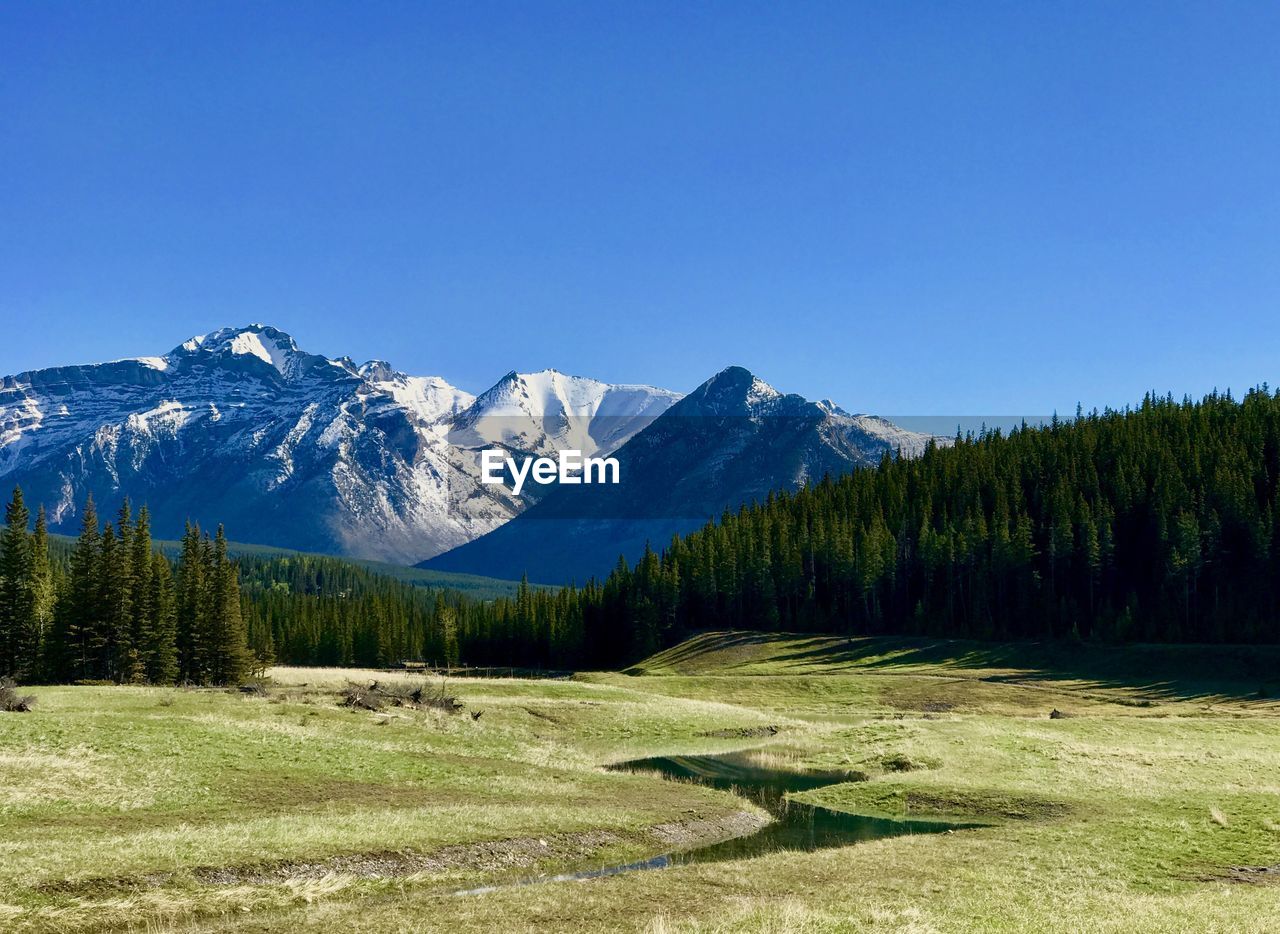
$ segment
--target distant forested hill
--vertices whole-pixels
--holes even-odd
[[[661,555],[651,554],[634,570],[619,569],[606,585],[627,618],[635,655],[689,628],[735,628],[862,633],[908,633],[1002,639],[1085,638],[1111,641],[1280,642],[1280,397],[1262,387],[1239,401],[1217,393],[1197,402],[1149,396],[1137,409],[1088,414],[1044,427],[961,439],[951,448],[933,448],[917,459],[898,460],[776,497],[676,541]]]

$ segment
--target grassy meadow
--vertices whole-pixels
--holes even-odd
[[[1280,652],[1270,648],[1045,646],[723,633],[700,636],[623,673],[589,673],[561,681],[454,679],[446,687],[467,706],[459,713],[415,709],[353,710],[337,694],[348,681],[419,681],[407,675],[327,669],[275,669],[266,694],[142,687],[37,687],[33,713],[0,715],[0,928],[13,931],[522,931],[526,930],[747,931],[1266,931],[1280,929],[1280,869],[1280,819],[1280,682]],[[804,792],[800,799],[859,814],[947,820],[982,826],[941,834],[899,837],[809,853],[791,852],[582,881],[501,887],[522,879],[637,860],[745,831],[761,819],[752,805],[725,791],[601,769],[602,765],[642,756],[746,750],[788,767],[847,770],[856,780]]]

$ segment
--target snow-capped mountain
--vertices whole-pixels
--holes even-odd
[[[886,454],[919,455],[931,441],[945,445],[949,441],[905,430],[875,416],[851,415],[828,400],[815,403],[797,395],[781,393],[745,369],[730,366],[672,406],[617,451],[621,480],[617,485],[569,486],[557,489],[509,523],[465,545],[423,563],[423,567],[515,578],[526,572],[533,581],[557,583],[607,574],[621,553],[634,562],[649,540],[656,549],[666,545],[673,534],[691,531],[722,512],[781,489],[795,489],[805,483],[877,463]]]
[[[679,399],[679,395],[647,386],[617,386],[558,373],[510,374],[478,398],[437,377],[408,376],[380,360],[358,365],[302,351],[290,336],[272,327],[253,325],[194,337],[164,355],[26,372],[0,382],[0,483],[21,485],[29,503],[44,502],[54,531],[74,533],[85,494],[92,493],[102,509],[111,512],[124,496],[149,505],[156,535],[174,538],[188,518],[207,525],[222,521],[237,540],[403,562],[421,561],[504,524],[532,501],[479,481],[478,449],[498,444],[524,453],[549,453],[570,443],[595,453],[610,453]]]
[[[513,371],[480,396],[453,420],[450,442],[469,448],[501,446],[515,450],[534,451],[576,449],[588,456],[609,454],[680,399],[680,394],[642,385],[615,385],[547,370],[538,373],[520,374]]]
[[[815,403],[781,393],[742,368],[728,368],[686,396],[644,385],[615,385],[549,370],[528,374],[510,373],[476,397],[438,377],[410,376],[379,360],[362,364],[308,353],[278,329],[254,324],[191,338],[164,355],[26,372],[0,381],[0,484],[22,486],[28,502],[45,504],[53,531],[75,533],[85,495],[92,492],[102,512],[114,512],[123,497],[149,505],[158,537],[177,537],[188,518],[208,526],[222,521],[237,540],[410,563],[497,576],[529,575],[545,583],[607,571],[620,552],[634,557],[647,538],[657,544],[747,500],[876,461],[886,452],[918,453],[930,439],[870,416],[851,415],[828,400]],[[571,447],[591,456],[617,455],[623,483],[558,489],[530,483],[517,498],[507,486],[480,483],[480,451],[493,446],[519,454],[549,454]]]

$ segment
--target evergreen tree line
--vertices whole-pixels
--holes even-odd
[[[114,521],[100,524],[93,500],[86,501],[79,538],[72,542],[48,535],[44,511],[40,509],[32,532],[21,490],[14,491],[0,538],[0,673],[26,681],[234,684],[270,664],[388,667],[414,660],[439,665],[546,667],[583,662],[579,596],[573,588],[551,593],[522,582],[511,599],[481,600],[459,592],[417,586],[338,558],[303,554],[230,556],[222,527],[212,539],[190,524],[172,560],[153,545],[146,507],[134,519],[126,501]]]
[[[1198,402],[1149,395],[1137,409],[1092,413],[1034,428],[957,437],[954,446],[930,446],[920,458],[896,459],[755,504],[674,542],[660,555],[648,552],[633,570],[621,564],[599,592],[609,617],[623,623],[614,637],[619,660],[641,656],[692,629],[727,628],[870,634],[889,633],[1004,640],[1080,638],[1105,641],[1280,642],[1280,397],[1263,386],[1239,401],[1217,392]]]
[[[236,567],[228,557],[222,528],[212,540],[195,526],[188,526],[177,567],[153,546],[148,512],[144,506],[134,519],[127,499],[113,520],[101,525],[92,498],[85,501],[80,534],[74,544],[51,547],[43,506],[38,511],[33,532],[29,531],[30,513],[18,488],[5,511],[5,526],[0,535],[0,674],[27,681],[41,679],[76,682],[231,684],[242,680],[260,663],[248,650]]]
[[[514,595],[486,601],[455,591],[416,586],[337,558],[303,554],[283,556],[242,555],[238,560],[249,643],[256,656],[273,658],[281,664],[370,667],[391,667],[410,660],[440,667],[473,666],[568,667],[584,662],[580,590],[569,588],[559,591],[536,588],[522,580]]]

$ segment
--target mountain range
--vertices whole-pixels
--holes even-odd
[[[609,569],[620,552],[632,553],[648,539],[658,544],[740,502],[879,460],[887,450],[916,454],[930,439],[873,417],[851,415],[832,404],[779,393],[741,367],[722,371],[687,396],[647,385],[618,385],[556,372],[511,373],[475,396],[436,376],[410,376],[379,360],[360,364],[306,352],[285,332],[257,323],[190,338],[164,355],[23,372],[0,381],[0,482],[22,486],[28,502],[46,505],[51,530],[74,534],[86,494],[109,512],[125,496],[149,506],[156,535],[175,538],[189,519],[208,526],[222,521],[237,540],[497,576],[520,576],[552,583]],[[544,455],[566,448],[620,459],[623,482],[615,486],[525,486],[518,498],[505,486],[480,483],[480,451],[495,446],[515,454]]]
[[[420,567],[514,579],[524,574],[539,582],[561,583],[605,576],[623,554],[633,563],[649,542],[655,550],[665,546],[673,535],[698,528],[727,509],[853,469],[876,464],[886,454],[918,455],[932,438],[903,430],[880,418],[847,413],[829,401],[811,402],[798,395],[780,393],[744,368],[732,366],[720,372],[671,407],[616,452],[621,482],[607,485],[568,485],[559,487],[510,522],[469,543],[422,563]]]

